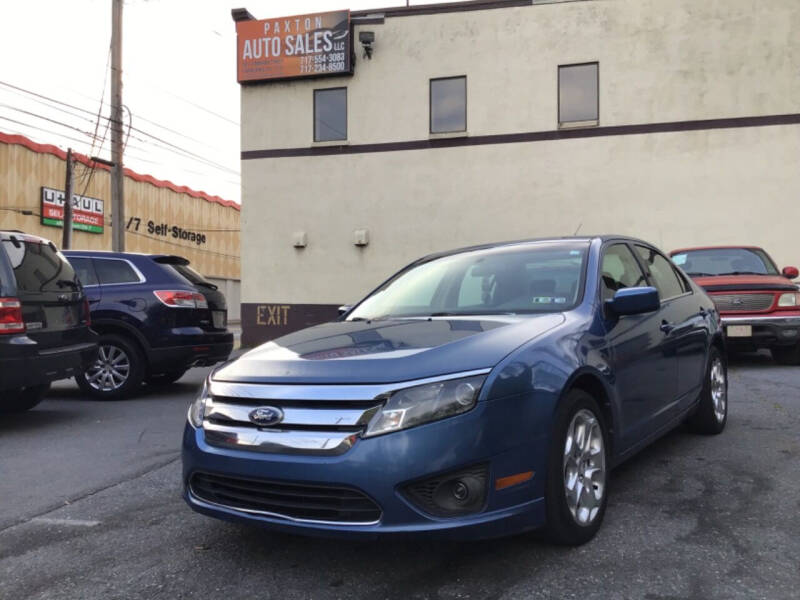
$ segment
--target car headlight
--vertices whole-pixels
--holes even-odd
[[[384,406],[370,421],[363,437],[370,437],[401,430],[464,413],[472,409],[475,405],[486,375],[480,375],[432,383],[396,390],[389,395]]]
[[[784,293],[779,297],[778,302],[778,307],[791,307],[800,306],[800,293],[788,292],[789,293]]]
[[[204,419],[207,402],[209,399],[209,390],[208,381],[206,378],[201,391],[197,398],[193,401],[189,408],[188,415],[188,420],[191,425],[196,428],[202,427]]]

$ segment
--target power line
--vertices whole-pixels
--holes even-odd
[[[111,47],[109,44],[109,50],[107,56],[107,61],[105,66],[103,83],[98,111],[95,123],[95,128],[89,155],[90,157],[95,155],[94,150],[100,125],[109,70],[109,66],[111,57]],[[97,163],[93,163],[90,170],[85,165],[81,177],[81,181],[86,178],[86,183],[81,195],[85,195],[91,182],[97,167]],[[99,149],[102,150],[110,124],[110,121],[107,120],[105,129]]]
[[[86,140],[82,140],[57,132],[20,121],[0,115],[0,119],[29,128],[48,133],[49,135],[58,137],[83,144],[86,143]],[[18,131],[14,134],[21,135],[26,135],[23,131]]]
[[[217,169],[239,176],[241,174],[236,170],[228,167],[170,142],[158,136],[139,128],[131,127],[132,130],[159,142],[180,155],[197,160]],[[0,80],[0,85],[29,94],[36,97],[94,116],[94,113],[81,107],[59,100],[50,97]],[[153,143],[136,136],[132,136],[136,139],[145,143]],[[225,118],[207,109],[202,109],[221,118]],[[88,122],[94,123],[94,120],[87,119],[86,117],[79,117]],[[81,132],[91,137],[90,133],[81,130]],[[110,117],[101,117],[104,118],[110,121]],[[178,99],[186,100],[176,96]],[[74,129],[74,126],[67,126]]]
[[[129,123],[128,131],[126,141],[131,137],[135,140],[174,154],[180,157],[196,161],[223,172],[240,177],[240,173],[234,170],[177,146],[146,132],[142,132],[157,141],[153,142],[140,136],[132,135],[130,131],[142,131],[134,127]],[[0,103],[1,106],[26,114],[35,118],[41,119],[66,128],[76,131],[85,135],[89,138],[94,138],[92,133],[61,121],[47,117],[43,115],[15,107],[11,105]],[[130,147],[145,151],[146,149],[136,146]],[[129,118],[133,118],[129,110]],[[89,143],[86,139],[81,143]],[[88,122],[92,121],[84,118]]]
[[[48,134],[48,138],[56,137],[82,144],[87,142],[83,140],[47,129],[0,115],[0,119],[6,121],[22,126],[26,128],[44,132]],[[163,163],[145,158],[138,154],[128,151],[127,155],[138,161],[149,164],[158,166]],[[207,174],[198,171],[194,171],[181,166],[176,165],[175,170],[185,173],[203,176]],[[10,133],[29,137],[30,133],[19,129],[13,130],[6,130]],[[147,151],[137,146],[128,146],[136,150]],[[225,179],[226,183],[234,185],[239,183]],[[52,140],[48,139],[43,142],[48,143]]]
[[[0,103],[0,106],[44,120],[52,123],[81,133],[91,138],[92,136],[91,132],[86,131],[79,128],[45,116],[22,109],[2,103]]]

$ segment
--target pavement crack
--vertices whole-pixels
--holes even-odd
[[[138,471],[123,479],[89,491],[51,506],[36,514],[26,516],[19,519],[6,526],[0,528],[0,534],[19,526],[44,517],[54,512],[67,506],[91,497],[97,494],[140,478],[180,460],[180,454],[176,455],[165,461],[161,461],[145,469]]]

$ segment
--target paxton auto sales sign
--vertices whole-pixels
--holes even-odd
[[[237,33],[237,78],[239,83],[349,73],[351,72],[351,49],[350,14],[349,10],[320,13],[274,19],[240,21],[236,23]]]
[[[73,194],[72,198],[73,214],[73,229],[95,233],[103,233],[104,223],[104,200]],[[41,191],[41,221],[43,225],[63,227],[64,202],[65,192],[42,186]]]

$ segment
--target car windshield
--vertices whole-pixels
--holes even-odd
[[[690,276],[710,276],[743,274],[778,275],[778,270],[764,250],[754,248],[716,248],[685,251],[672,255],[672,260]]]
[[[431,260],[402,271],[369,296],[348,315],[347,320],[367,320],[391,318],[559,312],[572,308],[579,303],[582,293],[588,242],[539,242],[459,253]]]

